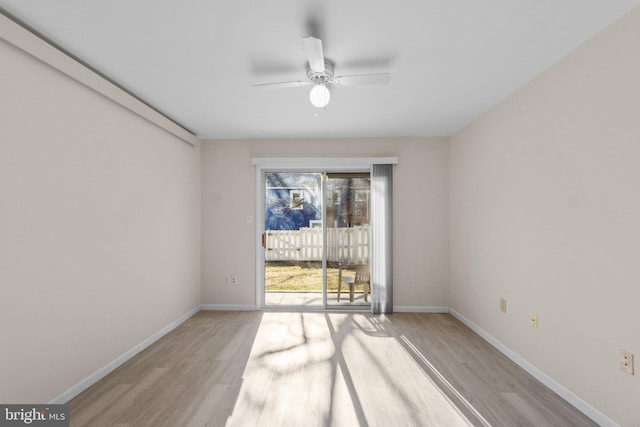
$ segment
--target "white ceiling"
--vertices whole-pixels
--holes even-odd
[[[232,1],[196,0],[0,0],[0,8],[198,135],[205,138],[275,138],[445,136],[453,134],[636,5],[640,0],[408,0],[392,2],[385,0],[236,0]],[[325,56],[335,62],[336,75],[390,72],[393,78],[388,86],[331,88],[332,97],[327,109],[317,110],[308,102],[309,87],[269,91],[253,90],[253,84],[305,79],[306,58],[301,39],[309,34],[323,39]]]

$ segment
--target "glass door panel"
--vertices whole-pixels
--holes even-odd
[[[324,285],[323,256],[324,252],[323,239],[323,173],[265,172],[265,225],[263,237],[265,268],[265,306],[325,306]]]
[[[370,268],[369,264],[370,252],[370,233],[369,229],[370,219],[370,173],[328,173],[325,187],[326,191],[327,277],[327,305],[370,305]]]

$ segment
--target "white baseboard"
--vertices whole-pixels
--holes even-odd
[[[247,305],[225,304],[202,304],[200,307],[201,310],[214,311],[253,311],[258,310],[258,307],[254,305]]]
[[[394,306],[393,309],[394,312],[405,312],[426,313],[449,313],[449,307],[443,306]]]
[[[533,365],[468,319],[453,309],[449,308],[449,313],[468,327],[490,344],[534,377],[583,413],[601,426],[606,427],[621,427],[621,426],[548,375]]]
[[[52,404],[63,404],[69,401],[110,373],[124,363],[148,347],[162,337],[171,331],[202,309],[198,306],[152,335],[131,349],[96,371],[56,397],[47,403]]]
[[[201,304],[201,310],[216,311],[250,311],[259,310],[258,306],[250,305],[220,304]],[[428,313],[449,313],[449,307],[443,306],[395,306],[393,309],[394,312],[405,312]],[[280,308],[276,306],[270,306],[268,310],[271,311],[291,311],[293,307],[284,307]],[[324,307],[304,307],[304,311],[326,311]],[[340,310],[340,307],[330,307],[331,310]]]

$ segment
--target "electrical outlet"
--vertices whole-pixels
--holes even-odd
[[[236,285],[237,285],[238,281],[236,276],[232,276],[231,279],[231,284]]]
[[[502,313],[506,313],[507,311],[507,300],[504,298],[500,298],[500,310]]]
[[[537,329],[538,327],[538,316],[536,313],[532,313],[530,316],[530,326]]]
[[[230,285],[231,283],[231,277],[229,276],[225,276],[224,281],[226,285]]]
[[[620,369],[624,372],[634,376],[634,355],[631,353],[620,349]]]

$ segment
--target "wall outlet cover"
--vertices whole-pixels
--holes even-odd
[[[537,329],[538,327],[538,316],[536,313],[532,313],[530,316],[530,326]]]
[[[620,369],[624,372],[634,376],[634,355],[631,353],[620,349]]]

